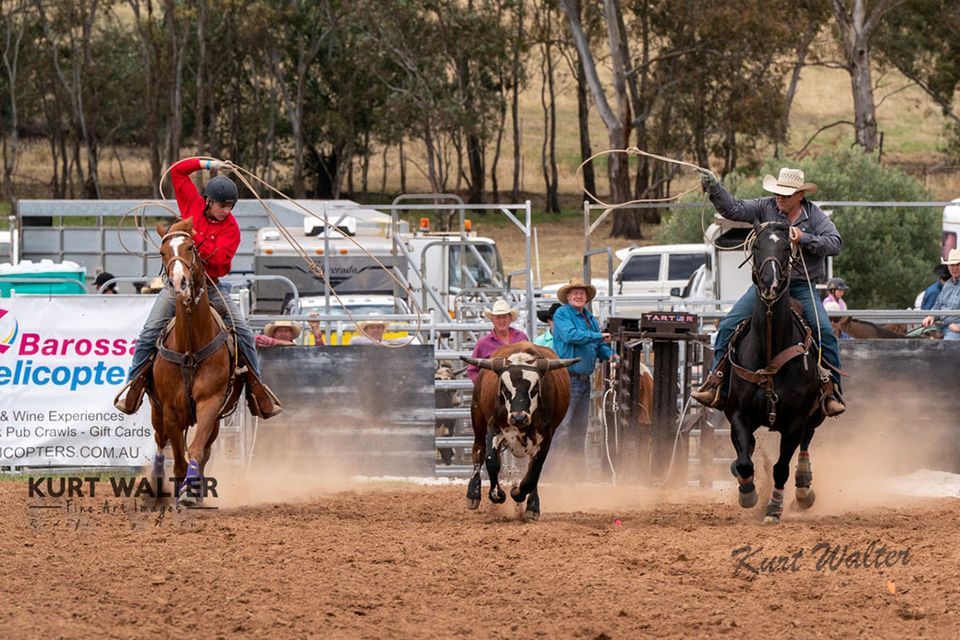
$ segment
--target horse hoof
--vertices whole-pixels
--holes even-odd
[[[762,524],[766,525],[775,524],[779,524],[781,520],[780,516],[772,515],[768,515],[763,518]]]
[[[532,511],[528,510],[523,513],[523,517],[524,521],[533,522],[538,522],[540,518],[540,513],[537,511]]]
[[[506,495],[503,491],[498,488],[495,492],[491,490],[489,497],[491,501],[496,504],[500,504],[504,503],[506,499]]]
[[[518,503],[522,503],[527,497],[521,494],[517,486],[513,486],[510,491],[510,495],[513,500]]]
[[[804,488],[797,488],[796,493],[796,504],[803,509],[809,509],[815,504],[816,494],[812,488],[802,489]]]
[[[739,505],[744,508],[752,508],[757,504],[758,500],[758,495],[755,490],[748,493],[739,493]]]
[[[467,498],[467,508],[470,510],[476,510],[479,506],[480,502],[480,498]]]
[[[186,490],[182,490],[177,500],[178,505],[184,507],[188,508],[196,506],[198,504],[199,500],[197,496]]]

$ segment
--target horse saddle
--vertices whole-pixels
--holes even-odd
[[[219,410],[219,418],[227,417],[234,412],[243,389],[243,380],[237,374],[238,367],[235,366],[237,351],[236,332],[224,322],[222,316],[212,306],[210,310],[222,334],[226,336],[225,343],[228,349],[231,373],[227,390]],[[176,324],[176,318],[171,318],[158,338],[157,343],[157,352],[162,356],[175,362],[179,361],[183,368],[182,354],[172,352],[164,347],[164,341],[173,330]],[[219,348],[219,337],[212,343],[203,348],[195,355],[197,364]],[[213,347],[208,354],[201,355],[208,347]]]

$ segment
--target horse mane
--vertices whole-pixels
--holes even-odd
[[[180,232],[186,232],[192,235],[193,227],[193,222],[192,218],[178,220],[168,228],[167,233]]]

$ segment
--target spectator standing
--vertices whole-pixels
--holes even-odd
[[[501,346],[518,342],[530,340],[523,331],[510,326],[516,320],[519,314],[518,310],[511,307],[507,301],[500,297],[490,309],[484,309],[483,315],[493,323],[493,330],[478,341],[472,353],[473,358],[482,359],[489,358]],[[469,377],[475,384],[481,370],[473,365],[468,365],[467,372]]]

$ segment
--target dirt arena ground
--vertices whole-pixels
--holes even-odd
[[[108,480],[100,480],[97,497],[73,500],[67,513],[65,500],[28,498],[26,481],[0,481],[0,546],[3,568],[0,584],[0,626],[4,638],[122,638],[167,637],[178,631],[191,637],[352,638],[698,638],[703,637],[960,638],[960,553],[956,544],[960,500],[894,497],[875,490],[845,496],[852,484],[818,482],[818,504],[807,514],[790,513],[780,526],[760,525],[761,506],[749,511],[736,507],[735,489],[662,491],[632,487],[546,485],[542,489],[543,519],[535,525],[518,521],[512,505],[494,506],[485,499],[477,513],[465,510],[464,485],[422,487],[400,483],[307,485],[274,475],[222,481],[218,510],[183,513],[131,513],[134,499],[114,498]],[[30,506],[57,504],[49,510]]]

